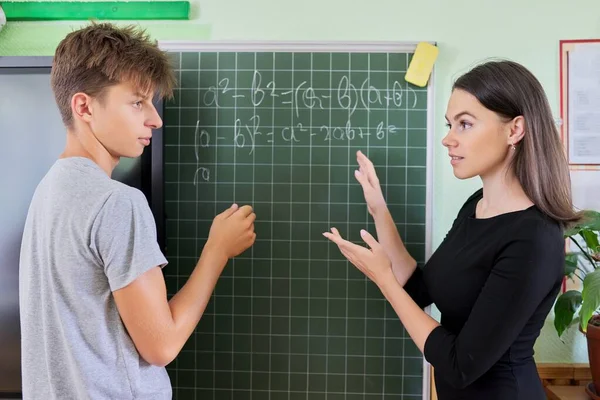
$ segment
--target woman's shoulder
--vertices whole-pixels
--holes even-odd
[[[531,236],[546,244],[554,242],[555,244],[564,242],[563,230],[559,223],[542,212],[537,206],[534,205],[521,212],[515,213],[516,217],[511,227],[514,235],[523,236]]]
[[[561,226],[555,221],[546,215],[534,205],[526,210],[512,214],[506,221],[506,229],[498,229],[498,233],[495,238],[498,244],[498,259],[511,259],[514,269],[521,269],[523,265],[529,266],[519,273],[525,273],[540,277],[542,281],[554,284],[556,280],[561,280],[564,274],[565,243]]]

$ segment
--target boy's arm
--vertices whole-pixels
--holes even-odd
[[[122,320],[139,353],[148,363],[163,366],[171,362],[179,352],[191,334],[203,314],[216,283],[228,260],[240,254],[253,244],[256,236],[254,229],[255,214],[250,206],[239,207],[235,204],[215,217],[211,226],[207,241],[198,262],[187,283],[168,301],[166,287],[161,268],[167,263],[156,242],[156,231],[152,214],[141,192],[114,191],[106,200],[92,226],[90,248],[102,265]]]
[[[143,274],[129,285],[113,293],[121,317],[140,355],[150,364],[164,366],[170,363],[177,355],[194,330],[202,316],[219,277],[227,261],[227,257],[222,253],[205,248],[192,274],[181,290],[168,301],[166,287],[162,272],[159,267],[153,268]]]

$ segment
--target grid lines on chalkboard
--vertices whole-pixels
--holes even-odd
[[[191,273],[215,215],[234,202],[252,204],[257,212],[255,245],[227,265],[194,335],[169,371],[173,382],[175,398],[252,399],[301,399],[344,398],[348,399],[417,398],[421,395],[422,357],[375,286],[343,258],[337,248],[320,235],[334,225],[344,237],[360,243],[360,227],[375,233],[360,187],[353,177],[356,150],[361,149],[373,160],[393,216],[409,251],[421,264],[424,260],[425,231],[426,91],[406,85],[401,79],[412,54],[402,53],[264,53],[174,53],[181,79],[174,100],[164,108],[166,242],[170,266],[164,270],[170,296],[178,290]],[[371,88],[373,81],[386,87]]]

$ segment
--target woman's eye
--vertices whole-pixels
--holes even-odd
[[[142,102],[140,101],[138,101],[134,103],[134,107],[139,108],[143,107],[142,106]]]
[[[472,127],[472,124],[466,121],[461,121],[460,125],[463,130],[466,129],[470,129],[468,128]]]

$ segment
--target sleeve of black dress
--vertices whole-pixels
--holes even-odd
[[[436,327],[427,338],[424,347],[424,356],[433,366],[441,377],[456,388],[464,388],[490,369],[508,349],[542,301],[552,293],[552,289],[560,282],[561,272],[564,267],[564,242],[559,228],[543,220],[525,220],[516,225],[513,238],[508,238],[499,250],[497,258],[489,277],[482,289],[464,326],[458,335],[453,334],[441,326]]]
[[[404,286],[404,290],[410,295],[413,300],[419,307],[423,309],[432,303],[430,296],[423,277],[423,273],[421,268],[417,266],[411,276],[407,281]]]

